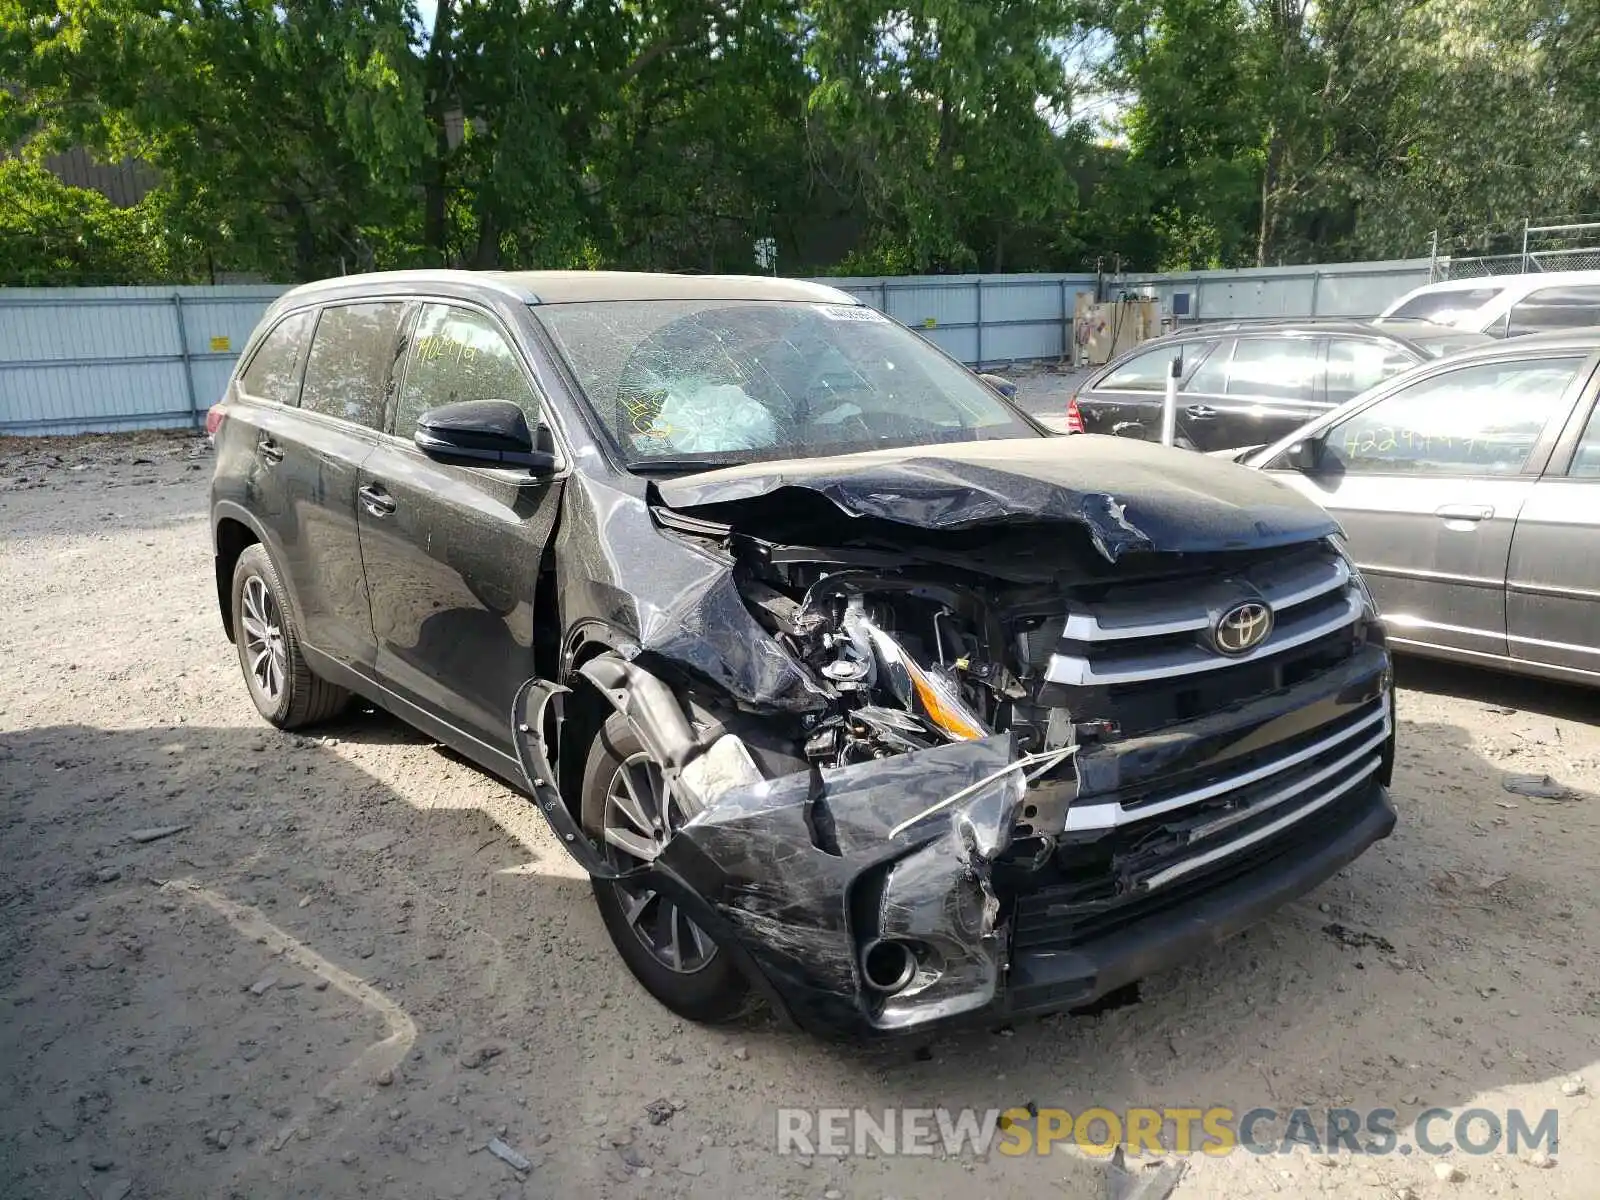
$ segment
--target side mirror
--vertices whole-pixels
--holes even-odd
[[[520,407],[509,401],[492,399],[453,403],[425,411],[419,418],[413,438],[414,444],[430,457],[444,461],[526,467],[535,473],[553,472],[557,461],[549,431],[541,425],[537,432],[538,446]]]
[[[1279,457],[1279,463],[1286,468],[1309,474],[1317,471],[1320,467],[1325,443],[1321,435],[1314,435],[1302,439],[1289,446]]]
[[[990,373],[982,373],[978,376],[981,379],[1001,395],[1008,399],[1014,398],[1018,390],[1016,383],[1001,376]]]

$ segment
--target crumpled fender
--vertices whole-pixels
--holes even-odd
[[[531,679],[518,692],[513,713],[516,750],[536,803],[558,839],[593,878],[634,880],[695,897],[720,935],[736,939],[739,957],[762,973],[766,985],[801,1022],[820,1028],[898,1031],[984,1008],[994,1000],[1000,980],[1004,939],[990,877],[992,862],[1008,848],[1025,787],[1014,738],[1008,733],[834,769],[821,769],[724,787],[671,838],[654,864],[621,873],[604,859],[561,799],[543,733],[552,716],[559,728],[562,686]],[[710,757],[669,688],[615,656],[599,656],[585,673],[636,726],[648,750],[664,763]],[[864,986],[860,958],[866,944],[886,937],[919,947],[917,970],[906,988],[878,999]],[[723,732],[712,744],[738,739]]]
[[[744,946],[799,1016],[833,1028],[864,1024],[884,1032],[912,1027],[985,1007],[995,999],[1004,941],[997,927],[998,905],[989,881],[992,861],[1007,848],[1024,789],[1021,771],[1004,771],[1017,753],[1008,733],[856,765],[789,776],[730,791],[686,824],[666,846],[658,865],[687,883],[738,931]],[[879,937],[907,938],[928,952],[910,985],[879,1003],[868,1002],[860,970],[861,949]],[[940,807],[945,799],[998,774],[957,804]]]

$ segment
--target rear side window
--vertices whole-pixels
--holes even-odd
[[[1227,395],[1310,402],[1314,398],[1317,368],[1317,340],[1309,338],[1275,338],[1271,339],[1240,339],[1236,346],[1229,372]]]
[[[1452,289],[1420,294],[1407,301],[1391,313],[1386,314],[1386,319],[1410,319],[1431,321],[1442,324],[1448,323],[1481,307],[1503,293],[1504,287],[1483,287],[1470,289]]]
[[[512,401],[522,409],[531,428],[539,424],[538,400],[514,351],[495,320],[476,311],[434,303],[424,308],[412,339],[412,348],[397,406],[394,433],[407,437],[414,431],[418,417],[430,408],[456,402],[495,399]]]
[[[1336,404],[1349,400],[1419,361],[1416,357],[1396,346],[1382,342],[1354,339],[1332,338],[1329,343],[1327,373],[1327,401]]]
[[[1584,359],[1576,357],[1537,359],[1472,365],[1420,380],[1352,415],[1330,429],[1324,444],[1322,469],[1385,473],[1486,474],[1499,475],[1521,473],[1552,415],[1567,412],[1562,400]]]
[[[1215,348],[1192,374],[1184,386],[1184,391],[1188,393],[1222,394],[1226,391],[1227,373],[1235,344],[1234,339],[1228,339],[1219,345],[1213,344]]]
[[[1177,354],[1196,355],[1204,351],[1199,347],[1173,347],[1169,346],[1136,355],[1104,377],[1094,387],[1098,389],[1145,391],[1164,391],[1172,358]]]
[[[1600,286],[1569,286],[1544,288],[1530,293],[1510,309],[1507,335],[1512,336],[1595,325],[1600,324]]]
[[[252,397],[289,405],[294,404],[298,380],[298,368],[307,337],[315,314],[309,310],[288,316],[275,326],[262,342],[239,380],[239,390]]]
[[[376,429],[383,427],[385,399],[391,373],[401,347],[397,329],[404,305],[394,302],[339,305],[324,309],[317,324],[308,356],[300,407]]]

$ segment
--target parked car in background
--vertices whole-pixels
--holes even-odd
[[[1182,358],[1176,429],[1179,446],[1206,451],[1271,442],[1298,429],[1305,422],[1409,367],[1465,347],[1491,341],[1482,335],[1415,322],[1386,330],[1353,320],[1206,325],[1146,342],[1097,371],[1069,403],[1069,428],[1076,412],[1085,432],[1158,440],[1166,379],[1174,355]]]
[[[1377,600],[1395,646],[1418,653],[1600,685],[1600,358],[1600,329],[1505,340],[1414,369],[1244,460],[1321,503],[1344,525],[1350,551]]]
[[[1441,282],[1422,286],[1403,295],[1382,312],[1375,322],[1380,326],[1419,320],[1481,333],[1500,338],[1600,325],[1600,269],[1485,277]]]
[[[841,291],[795,280],[590,272],[422,272],[348,277],[296,288],[273,302],[216,409],[212,525],[219,610],[258,712],[284,729],[334,716],[354,692],[378,703],[522,790],[586,872],[615,949],[645,988],[682,1017],[733,1017],[755,991],[813,1028],[864,1034],[916,1032],[957,1017],[1081,1006],[1245,928],[1322,881],[1390,832],[1395,726],[1385,632],[1325,510],[1255,472],[1134,441],[1055,437],[926,340]]]

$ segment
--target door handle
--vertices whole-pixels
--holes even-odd
[[[1185,410],[1187,417],[1196,420],[1205,420],[1214,418],[1217,414],[1215,408],[1202,404],[1189,405]]]
[[[372,516],[381,518],[395,513],[396,505],[392,497],[379,485],[370,484],[360,488],[358,494],[367,512]]]
[[[1435,510],[1435,515],[1442,519],[1475,522],[1490,519],[1494,514],[1494,508],[1490,506],[1463,504],[1441,506]]]
[[[257,443],[258,454],[270,465],[283,461],[285,455],[282,447],[269,436],[263,436]]]

